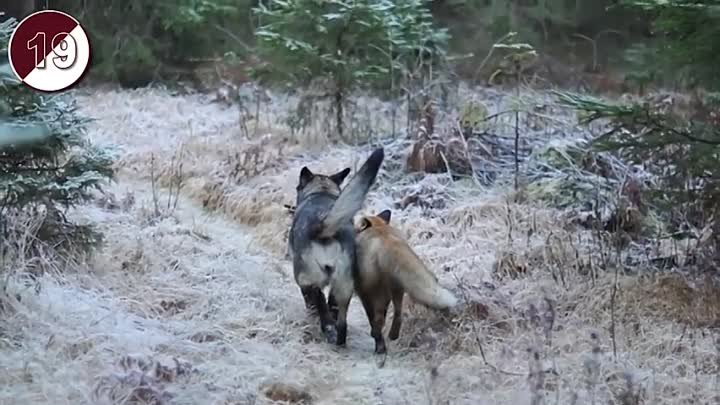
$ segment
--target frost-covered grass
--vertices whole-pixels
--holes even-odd
[[[371,150],[369,145],[355,147],[318,143],[289,135],[279,116],[289,109],[279,97],[266,110],[258,137],[246,140],[239,127],[237,109],[209,103],[202,96],[172,96],[158,88],[131,91],[96,90],[79,96],[84,112],[97,119],[89,134],[95,142],[117,145],[119,178],[95,204],[74,211],[74,219],[96,222],[107,238],[106,246],[89,260],[63,264],[32,283],[15,276],[7,277],[4,299],[7,304],[0,322],[0,404],[106,404],[151,403],[176,404],[261,404],[284,398],[297,402],[309,396],[315,404],[492,404],[565,403],[703,403],[716,400],[718,354],[712,332],[687,326],[693,316],[711,320],[720,304],[715,289],[691,286],[673,275],[645,277],[619,275],[615,309],[614,349],[610,300],[615,275],[602,273],[594,280],[586,273],[593,244],[576,230],[568,228],[562,214],[531,201],[517,204],[506,182],[484,189],[467,180],[451,182],[447,175],[409,175],[401,171],[408,145],[403,140],[385,141],[387,160],[366,205],[367,213],[392,208],[394,223],[445,284],[466,301],[450,321],[407,300],[401,339],[391,343],[383,368],[374,354],[367,320],[357,297],[351,303],[347,349],[338,349],[323,342],[314,318],[307,315],[285,254],[285,235],[290,219],[284,204],[292,204],[299,169],[305,164],[318,173],[336,171],[346,166],[355,169]],[[177,208],[168,208],[166,187],[180,176],[183,181]],[[18,261],[8,273],[18,275],[30,264]],[[403,209],[395,206],[410,195],[417,201]],[[502,100],[495,94],[487,99],[494,109]],[[182,168],[172,160],[182,149]]]

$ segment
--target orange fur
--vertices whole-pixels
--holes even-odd
[[[376,342],[375,353],[384,353],[386,350],[382,332],[389,303],[393,301],[394,315],[389,337],[391,341],[399,337],[402,319],[402,302],[405,291],[415,300],[433,309],[444,309],[457,305],[457,299],[451,292],[441,286],[434,275],[412,249],[397,229],[389,225],[391,212],[387,210],[375,216],[364,216],[355,223],[356,241],[356,253],[358,268],[355,283],[355,288],[362,302],[371,325],[371,334]]]

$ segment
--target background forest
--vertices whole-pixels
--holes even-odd
[[[92,0],[1,0],[0,48],[7,59],[7,45],[17,21],[34,11],[52,7],[76,17],[89,33],[93,52],[90,70],[78,88],[59,94],[37,94],[16,80],[6,60],[0,68],[0,371],[0,405],[60,402],[97,404],[418,403],[441,404],[690,404],[718,402],[720,375],[720,69],[720,2],[677,0]],[[387,157],[365,210],[393,209],[393,221],[442,282],[463,300],[449,318],[407,300],[402,333],[383,361],[374,357],[367,321],[356,299],[350,307],[348,349],[328,348],[302,305],[286,254],[286,240],[299,168],[305,165],[324,173],[355,166],[376,146],[384,145]]]

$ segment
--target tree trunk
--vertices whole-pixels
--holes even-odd
[[[344,98],[342,81],[337,81],[334,100],[335,104],[336,118],[336,128],[340,139],[344,139],[343,135],[344,133],[343,116],[344,112],[343,105]]]
[[[345,73],[342,66],[336,70],[335,77],[335,92],[334,97],[336,117],[336,128],[340,139],[344,140],[344,127],[343,119],[344,111],[343,107],[345,87]],[[345,26],[337,35],[335,44],[336,52],[341,54],[344,59],[346,51],[344,48],[343,36],[347,26]]]

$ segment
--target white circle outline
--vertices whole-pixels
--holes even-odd
[[[27,16],[21,20],[13,31],[9,39],[7,49],[8,61],[12,70],[16,77],[20,82],[34,90],[49,93],[53,93],[65,90],[76,84],[80,80],[87,70],[90,64],[92,50],[87,33],[78,20],[71,15],[62,11],[53,9],[46,9],[37,11]],[[88,38],[88,58],[85,67],[79,77],[72,83],[58,90],[45,90],[34,87],[19,76],[12,62],[12,51],[11,53],[13,39],[21,24],[33,16],[39,14],[48,12],[61,14],[73,20],[82,30],[85,33],[85,37]]]

